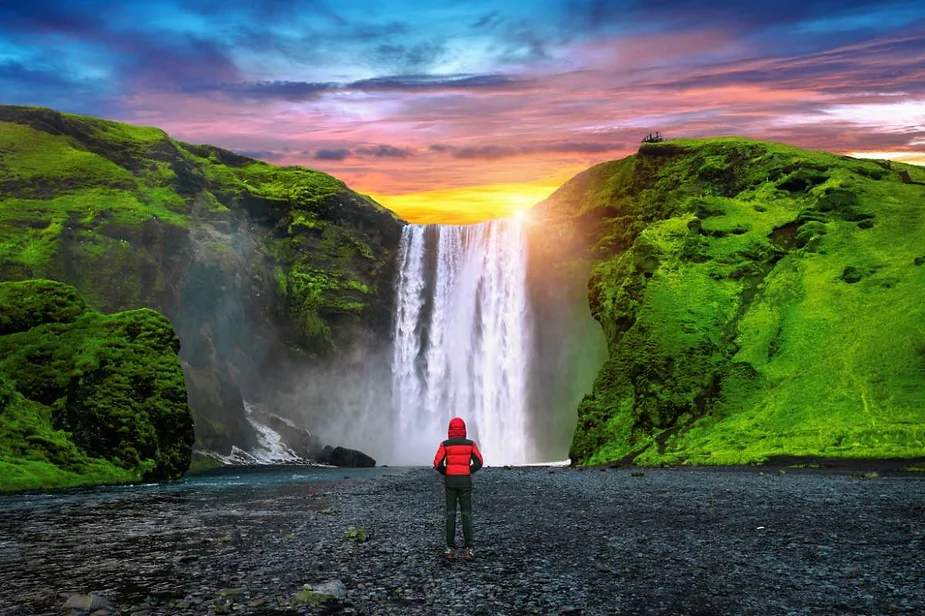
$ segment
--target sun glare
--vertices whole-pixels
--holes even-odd
[[[532,207],[555,191],[561,183],[554,181],[532,183],[489,185],[447,189],[400,195],[372,195],[373,198],[409,222],[424,224],[432,223],[449,224],[471,224],[495,218],[513,217],[524,221]]]

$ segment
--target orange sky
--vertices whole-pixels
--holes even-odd
[[[551,194],[563,183],[584,169],[577,167],[564,169],[550,179],[533,182],[491,184],[478,186],[468,186],[392,195],[370,194],[374,199],[395,212],[406,221],[418,224],[470,224],[489,219],[514,215],[518,211],[528,210]]]

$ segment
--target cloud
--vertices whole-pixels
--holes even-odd
[[[371,57],[373,63],[378,66],[384,66],[402,71],[416,71],[431,67],[448,54],[445,42],[428,40],[410,44],[389,42],[378,45],[372,50]]]
[[[205,84],[201,83],[190,86],[184,90],[191,93],[217,91],[229,95],[237,95],[243,98],[255,100],[270,99],[292,101],[300,101],[316,99],[324,93],[336,90],[337,84],[327,83],[280,81],[259,81],[248,83],[219,83]]]
[[[465,159],[474,159],[493,160],[518,155],[522,152],[522,148],[511,147],[507,146],[495,146],[466,147],[456,148],[452,150],[452,156],[456,158]]]
[[[454,158],[472,160],[495,160],[510,157],[548,153],[581,154],[621,151],[626,148],[621,144],[611,143],[581,142],[562,142],[558,143],[531,144],[516,146],[500,146],[496,145],[456,147],[438,144],[430,146],[431,150],[442,152],[450,152]]]
[[[467,74],[437,75],[421,74],[412,75],[385,76],[356,81],[345,85],[347,89],[366,91],[421,91],[499,89],[516,89],[526,86],[525,81],[508,75],[500,74]]]
[[[877,21],[884,22],[884,17],[900,15],[909,23],[922,15],[922,4],[914,0],[857,0],[847,4],[842,0],[779,0],[775,2],[763,2],[716,0],[560,0],[549,12],[557,18],[563,29],[580,33],[625,31],[627,24],[635,24],[637,31],[660,31],[717,27],[742,32],[768,29],[802,23],[810,24],[809,32],[817,34],[833,30],[853,29],[862,30],[878,29]]]
[[[919,109],[907,103],[925,100],[925,4],[911,0],[779,0],[771,4],[717,0],[546,0],[542,3],[455,3],[445,0],[414,6],[410,0],[390,4],[388,13],[368,10],[363,2],[332,4],[323,0],[141,0],[114,4],[105,0],[34,0],[0,3],[0,96],[4,102],[48,106],[163,128],[178,138],[232,148],[263,158],[326,168],[366,192],[421,190],[481,182],[524,182],[625,155],[652,129],[676,138],[734,134],[835,151],[901,151],[922,137]]]
[[[292,155],[287,152],[280,152],[269,150],[242,150],[236,149],[235,152],[243,156],[260,160],[269,161],[279,161]]]
[[[66,77],[58,70],[39,68],[15,61],[0,63],[0,80],[7,81],[23,87],[58,88],[72,88],[79,84]]]
[[[264,81],[231,83],[195,82],[183,89],[189,93],[202,93],[217,92],[233,98],[256,100],[283,100],[295,102],[316,100],[325,94],[339,92],[383,93],[499,90],[512,90],[526,87],[526,83],[508,76],[495,74],[481,75],[417,75],[385,76],[343,83],[326,82],[278,81]]]
[[[351,151],[348,149],[317,149],[314,154],[314,160],[331,161],[342,161],[346,159],[351,155]]]
[[[771,84],[783,88],[811,90],[833,94],[842,94],[866,91],[881,94],[893,92],[925,93],[925,36],[884,36],[878,39],[840,46],[811,54],[774,57],[706,65],[682,75],[670,73],[647,83],[660,89],[683,90],[695,88],[715,88],[744,84]]]
[[[503,19],[500,15],[499,11],[495,10],[481,16],[469,26],[474,29],[480,29],[484,28],[489,29],[503,22]]]
[[[80,3],[49,0],[36,0],[0,8],[0,32],[5,32],[9,39],[26,48],[40,51],[38,61],[60,63],[63,56],[70,64],[70,68],[79,68],[94,73],[107,72],[107,78],[124,86],[132,84],[163,89],[198,84],[204,80],[237,81],[241,75],[228,47],[220,38],[212,38],[211,33],[190,33],[178,29],[160,30],[150,28],[143,18],[119,22],[117,17],[128,18],[125,11],[93,10]],[[153,12],[154,5],[139,3],[131,6],[136,10]]]
[[[372,147],[362,147],[355,150],[356,155],[367,156],[377,158],[406,158],[414,155],[414,151],[410,149],[402,148],[386,145],[379,145]]]

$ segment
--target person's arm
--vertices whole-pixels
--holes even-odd
[[[470,458],[470,472],[473,473],[477,471],[482,468],[483,464],[483,460],[482,455],[475,441],[473,441],[472,452]]]
[[[434,469],[438,471],[440,474],[445,475],[446,473],[446,450],[442,441],[435,456],[433,464]]]

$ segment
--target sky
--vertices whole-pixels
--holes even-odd
[[[632,154],[649,130],[680,138],[740,135],[840,153],[925,163],[925,3],[920,0],[781,0],[758,2],[639,0],[448,1],[162,0],[0,0],[0,104],[37,105],[164,129],[175,138],[194,143],[211,143],[276,164],[301,165],[334,174],[360,193],[371,195],[412,222],[473,222],[530,207],[575,174],[591,165]]]

